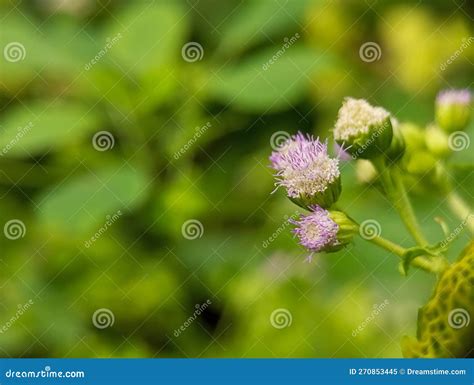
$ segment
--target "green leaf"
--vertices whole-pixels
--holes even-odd
[[[411,262],[417,257],[425,255],[436,257],[438,256],[431,247],[420,247],[416,246],[407,249],[402,258],[404,258],[400,264],[400,270],[403,275],[407,275]]]
[[[284,33],[293,29],[299,30],[302,16],[307,8],[308,0],[287,0],[279,1],[255,0],[251,2],[245,3],[240,7],[240,11],[225,24],[220,38],[221,44],[217,51],[226,55],[240,53],[242,49],[259,43],[277,35]]]
[[[310,84],[310,77],[313,72],[331,65],[332,59],[327,55],[319,55],[311,49],[302,46],[292,45],[283,52],[281,47],[271,48],[248,58],[243,62],[230,67],[226,67],[219,71],[209,83],[209,93],[224,103],[231,103],[243,110],[260,113],[268,111],[283,110],[290,108],[304,95]]]
[[[52,150],[77,141],[87,136],[99,126],[98,116],[88,108],[79,104],[65,103],[56,103],[52,105],[47,101],[13,109],[6,115],[0,129],[0,156],[32,156],[48,152]]]
[[[0,67],[1,69],[1,82],[6,85],[6,89],[13,91],[21,87],[22,83],[31,82],[32,78],[36,76],[35,72],[41,69],[51,58],[44,55],[45,42],[43,37],[36,29],[35,25],[24,15],[19,10],[13,9],[4,16],[1,21],[0,46],[2,55]]]
[[[104,40],[116,38],[116,42],[105,57],[105,59],[111,58],[110,62],[117,65],[124,71],[140,74],[157,68],[164,64],[169,64],[175,59],[181,59],[180,54],[187,28],[186,18],[181,7],[174,2],[148,2],[145,6],[138,4],[127,9],[113,18],[113,22],[104,31]]]
[[[99,170],[94,170],[87,174],[79,176],[61,183],[43,196],[38,205],[40,225],[46,226],[57,232],[66,232],[80,235],[99,227],[105,223],[107,214],[111,216],[119,210],[122,212],[131,211],[146,198],[148,186],[148,178],[145,171],[120,164],[113,167],[109,166]]]

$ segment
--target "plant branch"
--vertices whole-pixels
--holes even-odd
[[[379,173],[384,190],[388,196],[408,230],[419,246],[426,246],[428,242],[423,233],[416,217],[410,201],[398,166],[396,164],[391,168],[387,167],[384,157],[371,160]]]
[[[436,258],[427,258],[423,256],[420,256],[415,258],[411,261],[411,265],[431,273],[439,274],[441,272],[447,267],[447,263],[442,257]],[[391,241],[379,236],[376,236],[372,238],[367,240],[384,249],[396,255],[404,260],[407,250],[401,246]]]
[[[474,234],[474,214],[468,204],[452,189],[446,196],[448,205],[453,213],[466,224],[471,234]]]

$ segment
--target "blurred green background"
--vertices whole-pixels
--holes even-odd
[[[298,246],[285,221],[298,211],[281,190],[273,194],[274,182],[268,159],[276,133],[294,134],[298,129],[325,137],[330,132],[343,96],[362,97],[391,111],[401,121],[411,120],[424,125],[433,120],[433,101],[439,89],[449,87],[472,87],[474,52],[472,41],[474,6],[469,1],[343,1],[267,0],[243,1],[193,0],[186,1],[0,0],[0,146],[3,150],[0,159],[0,250],[0,356],[12,357],[400,357],[400,336],[415,334],[417,310],[430,295],[434,279],[414,269],[406,279],[398,274],[396,258],[362,241],[335,254],[317,256],[312,263],[306,263],[307,252]],[[343,203],[357,220],[376,219],[382,225],[382,235],[408,246],[413,244],[386,200],[376,190],[357,183],[354,163],[343,163]],[[434,190],[414,197],[416,210],[433,243],[443,236],[434,216],[457,223]],[[459,193],[472,203],[473,173],[461,166],[456,174]],[[274,327],[272,313],[283,308],[286,328]],[[456,153],[452,163],[472,162],[472,150]],[[375,43],[375,59],[363,57],[361,47],[368,42]],[[449,256],[453,259],[469,238],[463,233]],[[7,236],[7,223],[16,224],[20,234]],[[381,309],[359,332],[354,332],[376,309]],[[207,301],[211,303],[200,315],[194,311]]]

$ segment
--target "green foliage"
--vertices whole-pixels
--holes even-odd
[[[160,67],[172,64],[179,60],[179,55],[187,29],[187,24],[184,19],[186,16],[182,8],[173,2],[151,2],[147,4],[136,4],[118,13],[115,17],[110,19],[108,24],[103,33],[104,37],[110,39],[117,37],[117,44],[113,49],[111,63],[117,67],[126,74],[130,73],[139,76],[144,76]]]
[[[217,73],[209,83],[209,92],[224,103],[233,104],[245,111],[261,113],[288,109],[292,105],[298,103],[311,86],[308,80],[314,72],[328,67],[332,63],[327,55],[322,55],[307,48],[294,46],[272,63],[266,64],[279,51],[272,49],[268,49],[248,58],[234,66],[226,67]],[[266,71],[261,68],[265,65],[269,66]]]
[[[408,279],[400,279],[395,259],[361,241],[329,256],[316,256],[313,264],[304,263],[308,255],[297,246],[286,220],[298,210],[279,190],[272,194],[274,179],[268,164],[271,134],[281,130],[293,134],[297,129],[324,137],[332,127],[342,96],[366,97],[385,106],[402,121],[412,115],[418,124],[433,117],[433,97],[441,85],[470,85],[472,51],[466,50],[444,72],[438,69],[456,50],[471,26],[465,10],[438,0],[411,13],[393,2],[347,4],[301,1],[109,1],[51,1],[43,2],[0,2],[0,53],[9,43],[18,42],[24,46],[25,56],[16,62],[0,57],[0,331],[14,317],[19,306],[31,300],[35,303],[0,335],[0,355],[6,357],[206,357],[215,356],[387,357],[400,356],[399,335],[414,333],[413,315],[430,294],[432,279],[413,268]],[[407,247],[412,244],[389,204],[371,187],[357,182],[354,162],[342,163],[342,204],[358,222],[377,217],[386,236]],[[433,217],[441,215],[451,229],[459,224],[428,182],[412,182],[416,210],[432,244],[443,237]],[[461,151],[453,156],[453,180],[463,198],[471,199],[473,151]],[[361,62],[358,51],[363,41],[376,40],[382,48],[382,59],[373,63]],[[290,327],[276,330],[269,321],[273,310],[287,308],[294,318]],[[104,307],[114,312],[115,325],[101,330],[92,324],[93,313]],[[191,316],[197,304],[212,300],[210,307],[177,338],[173,332]],[[351,334],[385,298],[391,304],[356,337]],[[198,42],[203,50],[202,60],[184,61],[181,48],[188,42]],[[114,137],[114,146],[102,152],[94,149],[93,135],[105,130]],[[200,221],[204,231],[199,239],[184,238],[182,225],[191,218]],[[12,240],[4,236],[4,226],[13,219],[25,225],[24,236]],[[448,256],[454,258],[469,238],[465,231],[453,243]],[[416,39],[400,38],[402,29],[419,31]],[[123,214],[109,226],[106,221],[119,211]],[[395,16],[402,12],[408,16],[398,22]],[[430,36],[426,45],[418,37]]]
[[[83,105],[69,102],[60,103],[53,101],[41,101],[28,105],[28,108],[20,107],[13,109],[4,117],[2,130],[0,134],[0,147],[4,148],[12,143],[7,155],[22,157],[34,156],[62,149],[77,143],[86,137],[100,126],[100,120],[97,114]],[[20,132],[25,132],[21,137],[16,139]]]
[[[146,198],[148,178],[140,169],[135,169],[126,165],[118,164],[114,166],[103,167],[87,174],[72,178],[65,184],[56,185],[42,197],[38,206],[40,226],[52,227],[51,231],[58,233],[65,232],[77,235],[83,235],[92,230],[94,225],[99,225],[105,221],[106,216],[114,214],[119,210],[132,210]]]
[[[235,17],[231,18],[229,22],[224,25],[220,43],[217,52],[226,55],[234,55],[257,44],[266,42],[269,37],[275,37],[285,33],[289,33],[293,30],[298,29],[298,22],[304,15],[305,11],[308,7],[309,0],[293,0],[271,3],[265,0],[258,0],[242,4]]]

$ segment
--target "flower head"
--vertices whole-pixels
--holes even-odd
[[[331,219],[328,211],[318,206],[312,206],[309,208],[313,211],[307,215],[303,215],[297,220],[290,220],[296,227],[293,231],[300,240],[300,244],[312,252],[319,252],[324,250],[325,248],[338,245],[337,235],[339,228],[338,224]]]
[[[339,250],[351,242],[353,238],[358,232],[358,226],[341,211],[328,211],[319,206],[314,205],[309,207],[311,213],[306,215],[302,215],[296,220],[288,221],[296,226],[293,232],[299,239],[301,245],[308,249],[311,253],[322,252],[331,252]]]
[[[452,104],[468,106],[472,100],[472,96],[469,90],[465,89],[458,89],[460,90],[453,89],[448,90],[444,90],[438,93],[436,100],[436,105],[454,105]]]
[[[340,192],[340,174],[338,166],[339,162],[338,158],[330,158],[327,151],[327,143],[323,143],[309,135],[304,136],[301,132],[291,137],[279,150],[273,152],[270,158],[273,167],[277,172],[277,186],[282,186],[286,188],[288,196],[293,199],[303,207],[307,207],[312,204],[317,204],[327,208],[338,199]]]
[[[370,158],[383,152],[389,147],[392,137],[392,127],[390,117],[390,113],[383,108],[371,106],[368,102],[362,99],[346,98],[338,113],[338,118],[335,125],[334,132],[334,137],[337,143],[349,145],[347,149],[354,158]]]
[[[472,100],[472,96],[469,90],[464,89],[462,90],[444,90],[439,93],[436,99],[435,114],[438,125],[444,130],[448,132],[460,131],[466,128],[470,119],[470,107]]]

